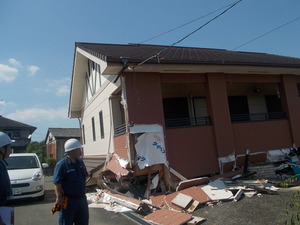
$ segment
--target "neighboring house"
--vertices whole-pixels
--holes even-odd
[[[37,128],[23,123],[6,118],[0,115],[0,131],[5,132],[9,137],[15,141],[16,142],[12,143],[12,148],[14,153],[22,153],[26,152],[26,148],[31,141],[31,137],[33,133]]]
[[[75,138],[81,141],[81,129],[79,128],[48,128],[48,131],[46,137],[46,156],[49,158],[53,158],[57,160],[59,160],[64,157],[64,145],[67,140],[71,138]]]
[[[178,177],[191,178],[230,171],[236,167],[242,166],[247,149],[250,149],[250,162],[266,161],[268,151],[292,148],[300,146],[300,59],[296,58],[260,53],[230,51],[218,49],[131,44],[127,45],[82,43],[76,43],[69,107],[69,118],[81,118],[85,157],[89,158],[109,156],[105,168],[118,176],[149,174],[167,169]],[[164,169],[156,165],[167,165]]]

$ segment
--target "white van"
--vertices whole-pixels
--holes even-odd
[[[13,196],[12,199],[31,198],[38,198],[43,199],[45,194],[44,186],[45,182],[44,179],[43,168],[39,160],[39,159],[35,153],[16,153],[11,155],[4,160],[8,163],[7,167],[8,171],[13,192]],[[43,164],[44,168],[48,166],[47,164]]]

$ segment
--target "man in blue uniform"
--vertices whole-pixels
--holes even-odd
[[[12,191],[9,177],[6,166],[5,158],[9,157],[12,151],[11,146],[12,141],[6,133],[0,132],[0,207],[5,206],[9,197],[12,196]],[[0,225],[4,223],[3,222],[0,215]]]
[[[59,225],[88,225],[89,219],[88,205],[86,197],[86,179],[87,173],[86,168],[82,159],[81,160],[82,150],[82,146],[77,139],[72,138],[72,139],[67,140],[64,146],[65,150],[65,155],[66,157],[62,159],[56,164],[54,172],[53,180],[56,197],[56,204],[64,206],[63,207],[60,212],[59,219]]]

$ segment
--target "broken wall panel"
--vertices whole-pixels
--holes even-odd
[[[258,152],[256,153],[250,153],[249,158],[249,163],[252,164],[250,163],[266,162],[267,158],[267,152]],[[245,155],[239,155],[237,156],[236,157],[236,165],[240,168],[244,166],[245,159]]]
[[[209,196],[199,187],[192,187],[176,192],[175,192],[165,196],[164,200],[167,206],[173,209],[178,210],[182,210],[182,208],[172,203],[172,200],[180,193],[184,194],[193,198],[193,200],[195,200],[199,202],[199,204],[202,204],[207,202],[211,200]]]
[[[126,176],[129,174],[129,171],[123,167],[122,166],[122,162],[121,164],[120,160],[116,154],[114,154],[109,162],[106,167],[108,169],[117,175]]]
[[[143,218],[146,220],[153,222],[157,224],[166,225],[178,225],[183,224],[187,222],[192,219],[192,215],[184,213],[178,212],[172,210],[162,209],[163,210],[158,210],[150,214]]]
[[[178,191],[189,188],[190,187],[201,185],[208,184],[210,181],[211,180],[207,177],[200,177],[202,178],[197,178],[189,180],[181,181],[176,188],[176,191]]]
[[[182,207],[177,206],[177,205],[172,203],[172,202],[176,197],[179,193],[192,197],[193,200],[199,202],[199,204],[202,204],[211,201],[210,197],[199,187],[192,187],[179,191],[177,191],[167,195],[163,194],[158,194],[152,195],[150,196],[150,200],[154,206],[155,205],[161,207],[165,207],[180,211],[182,210]]]

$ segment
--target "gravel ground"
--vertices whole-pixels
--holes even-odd
[[[290,216],[286,214],[287,204],[292,198],[292,194],[297,192],[300,187],[292,188],[285,188],[279,189],[276,195],[265,194],[257,195],[252,197],[248,197],[244,196],[237,202],[224,202],[217,205],[211,206],[205,206],[198,209],[194,211],[193,215],[205,218],[207,220],[201,224],[208,225],[244,225],[248,224],[255,225],[283,225]]]

